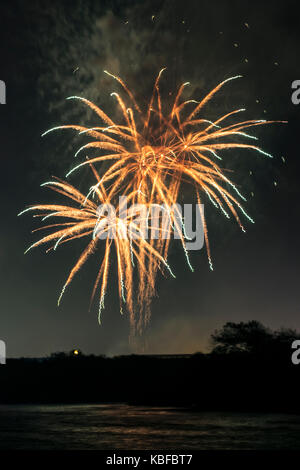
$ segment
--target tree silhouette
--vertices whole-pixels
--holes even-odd
[[[294,340],[300,338],[300,334],[296,330],[288,328],[283,328],[273,331],[257,321],[253,320],[248,322],[241,322],[237,323],[231,322],[227,322],[220,330],[216,330],[211,336],[212,349],[212,353],[222,354],[235,353],[244,353],[259,354],[263,357],[269,356],[288,357],[287,351],[291,350],[291,345]]]
[[[254,321],[236,323],[232,322],[227,322],[220,330],[216,330],[211,336],[211,341],[213,345],[213,353],[224,353],[222,354],[238,352],[253,353],[258,353],[266,350],[266,349],[272,341],[274,336],[273,332],[258,321],[252,320]]]

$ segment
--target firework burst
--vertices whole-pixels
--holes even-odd
[[[245,198],[231,179],[227,177],[220,164],[224,151],[239,149],[253,150],[267,157],[272,156],[253,143],[257,138],[247,133],[247,129],[279,121],[247,120],[229,123],[230,119],[237,117],[245,109],[236,109],[211,121],[203,117],[203,108],[225,84],[240,77],[232,77],[219,84],[200,101],[182,99],[183,90],[189,83],[184,83],[179,89],[171,106],[165,110],[159,87],[162,69],[158,75],[148,104],[143,111],[132,93],[120,78],[105,72],[119,82],[125,94],[111,93],[121,111],[122,121],[117,123],[95,104],[84,98],[74,96],[67,98],[81,101],[95,112],[100,120],[99,126],[91,128],[68,124],[48,130],[43,135],[58,129],[72,129],[93,139],[77,150],[76,156],[91,149],[98,150],[99,154],[76,165],[68,172],[67,177],[87,165],[91,167],[96,180],[86,196],[82,194],[68,183],[59,181],[45,184],[76,202],[79,207],[48,205],[33,206],[28,209],[39,211],[44,219],[51,216],[73,221],[61,223],[63,227],[38,241],[31,248],[55,240],[54,250],[60,244],[84,236],[90,236],[89,243],[73,268],[64,286],[62,293],[72,280],[75,274],[94,251],[100,239],[95,236],[95,226],[99,231],[97,208],[100,203],[115,204],[120,195],[126,197],[132,205],[161,206],[174,207],[179,199],[183,183],[192,185],[199,206],[205,197],[228,218],[232,215],[244,232],[242,217],[253,223],[253,219],[247,214],[241,203]],[[105,241],[104,254],[94,288],[92,298],[100,284],[100,312],[103,308],[112,246],[116,249],[117,259],[119,298],[127,305],[133,327],[141,331],[150,317],[150,304],[155,291],[155,281],[158,270],[170,270],[167,262],[172,228],[177,228],[188,263],[192,269],[185,243],[184,221],[175,211],[170,213],[169,233],[154,239],[123,237],[124,231],[128,234],[135,220],[117,218],[114,227],[116,236],[113,240],[108,237]],[[139,310],[139,319],[134,315],[133,288],[133,272],[134,258],[138,266],[138,281],[137,302]],[[213,269],[206,222],[201,211],[205,242],[210,268]],[[99,172],[93,167],[104,163]],[[122,207],[117,207],[117,214],[121,211]],[[46,228],[55,228],[55,224]]]
[[[59,296],[58,306],[65,291],[75,276],[91,255],[95,253],[98,243],[103,242],[102,257],[99,270],[92,290],[91,303],[99,289],[99,323],[101,311],[103,309],[111,259],[114,250],[117,264],[118,280],[118,288],[121,312],[125,303],[130,315],[130,321],[133,334],[136,330],[137,326],[141,327],[142,319],[136,317],[133,302],[133,271],[136,266],[140,279],[145,280],[149,286],[146,291],[142,282],[138,283],[138,297],[141,304],[149,302],[148,296],[155,290],[154,281],[151,272],[147,272],[145,264],[150,259],[154,269],[164,271],[163,267],[174,277],[171,269],[159,252],[144,238],[140,225],[136,220],[135,213],[125,206],[131,199],[121,199],[114,212],[113,217],[104,210],[99,211],[99,207],[108,207],[111,200],[103,185],[99,184],[95,189],[94,200],[89,199],[69,183],[56,178],[55,180],[47,182],[42,185],[51,189],[61,194],[68,199],[67,204],[44,204],[31,206],[20,213],[33,212],[35,217],[39,217],[44,221],[51,219],[58,219],[57,223],[48,224],[32,231],[34,232],[51,229],[51,233],[44,236],[28,248],[25,253],[36,247],[46,244],[52,245],[46,251],[56,250],[58,246],[79,238],[88,237],[88,243],[71,270]],[[97,182],[100,183],[100,176],[91,164],[92,170]]]

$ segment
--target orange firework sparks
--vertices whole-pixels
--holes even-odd
[[[91,164],[92,171],[99,185],[95,188],[96,202],[91,200],[78,191],[75,187],[64,181],[57,179],[45,183],[41,186],[46,186],[59,193],[75,203],[75,205],[44,204],[31,206],[23,211],[19,215],[29,211],[35,212],[35,217],[41,217],[43,221],[50,218],[55,218],[61,220],[57,223],[43,226],[33,231],[38,231],[42,229],[55,229],[50,234],[46,235],[27,249],[25,253],[35,247],[48,243],[54,243],[47,251],[56,250],[58,246],[69,241],[87,236],[90,240],[73,267],[64,285],[58,300],[59,305],[65,290],[72,281],[75,275],[95,251],[99,242],[104,241],[104,253],[92,293],[92,301],[99,286],[100,290],[99,313],[99,323],[101,311],[104,306],[104,302],[108,279],[109,267],[113,246],[116,254],[118,278],[118,286],[120,302],[120,311],[124,302],[130,314],[130,320],[133,334],[136,330],[137,322],[141,328],[142,320],[135,317],[133,301],[133,270],[136,262],[140,278],[147,281],[149,288],[145,291],[143,283],[139,283],[138,296],[142,304],[148,302],[147,296],[154,290],[154,279],[145,267],[145,261],[150,260],[155,271],[164,267],[174,276],[169,266],[159,252],[142,236],[140,225],[136,223],[135,213],[129,210],[123,215],[125,202],[121,199],[119,205],[115,208],[114,217],[109,216],[105,211],[99,212],[100,204],[104,207],[110,204],[110,196],[100,182],[100,176]],[[131,200],[127,198],[126,203]]]
[[[231,77],[218,85],[200,101],[181,99],[186,83],[180,87],[171,106],[165,111],[159,87],[162,69],[155,82],[152,95],[146,109],[142,111],[133,94],[120,78],[105,72],[119,82],[125,93],[126,99],[115,92],[111,94],[116,100],[122,114],[122,122],[116,123],[101,109],[87,99],[75,96],[67,99],[79,99],[97,114],[101,122],[99,126],[91,128],[69,124],[49,129],[43,136],[56,129],[73,129],[93,139],[78,150],[75,156],[89,149],[99,149],[101,154],[76,165],[66,176],[89,164],[97,180],[86,197],[69,184],[61,181],[46,183],[51,188],[74,200],[80,207],[76,209],[68,206],[44,205],[34,206],[26,210],[37,210],[55,217],[69,218],[74,221],[62,223],[64,227],[35,243],[32,247],[55,240],[54,250],[61,243],[84,236],[91,236],[91,240],[72,270],[64,286],[62,293],[97,245],[99,238],[95,236],[95,227],[99,228],[97,208],[100,203],[116,204],[116,200],[122,195],[133,205],[174,207],[177,203],[183,183],[187,183],[193,186],[198,204],[203,203],[203,195],[228,218],[232,215],[244,232],[241,214],[253,223],[252,218],[246,213],[240,201],[245,199],[236,186],[225,174],[218,162],[222,160],[220,151],[236,149],[251,149],[268,157],[272,156],[250,142],[241,142],[236,139],[258,139],[246,133],[246,129],[278,121],[246,120],[228,124],[229,120],[245,110],[236,109],[212,121],[201,117],[204,107],[225,84],[240,76]],[[168,233],[161,236],[147,240],[142,236],[134,239],[123,237],[124,230],[130,232],[135,220],[131,214],[126,220],[116,217],[114,224],[116,238],[105,240],[105,251],[92,296],[101,282],[100,311],[104,304],[111,248],[115,246],[117,257],[119,295],[121,300],[126,301],[133,327],[141,330],[150,317],[150,303],[155,291],[155,281],[158,270],[170,269],[167,263],[172,228],[177,228],[188,263],[191,268],[185,241],[184,223],[175,211],[169,211],[170,223],[166,229]],[[140,315],[138,321],[135,317],[133,305],[133,257],[138,261],[138,290],[137,299]],[[205,242],[210,268],[213,269],[206,222],[202,210],[201,214]],[[94,166],[101,163],[108,164],[99,175]],[[147,220],[155,216],[146,214]],[[92,201],[96,195],[98,204]],[[122,207],[117,207],[118,214]]]

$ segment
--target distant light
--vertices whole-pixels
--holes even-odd
[[[73,352],[73,353],[75,356],[79,355],[79,352],[76,348]]]

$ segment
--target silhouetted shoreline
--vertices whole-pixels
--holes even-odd
[[[6,365],[0,367],[0,403],[26,403],[30,404],[55,403],[67,404],[84,403],[115,403],[119,402],[138,405],[182,407],[196,411],[257,411],[300,412],[300,406],[297,390],[300,383],[300,369],[290,361],[290,355],[279,362],[279,358],[261,357],[245,353],[240,353],[227,355],[198,353],[190,356],[157,356],[135,355],[110,358],[95,356],[75,356],[61,354],[42,359],[8,359]]]
[[[295,365],[292,361],[292,342],[300,336],[296,331],[288,329],[273,331],[256,321],[235,323],[228,322],[211,336],[212,352],[207,354],[199,353],[192,354],[158,355],[133,355],[112,357],[85,355],[78,350],[74,350],[68,353],[54,353],[50,357],[33,359],[25,358],[7,360],[7,365],[0,365],[0,404],[25,404],[126,403],[132,405],[167,407],[176,407],[196,411],[288,412],[300,413],[300,405],[298,391],[300,384],[300,365]]]

